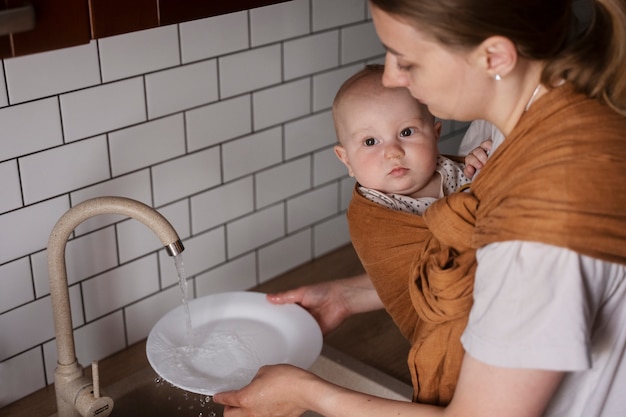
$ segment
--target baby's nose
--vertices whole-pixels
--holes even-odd
[[[400,146],[396,143],[391,143],[386,146],[385,151],[385,156],[390,159],[403,157],[405,153],[402,147]]]

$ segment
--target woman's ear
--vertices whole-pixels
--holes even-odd
[[[350,165],[347,157],[347,153],[344,147],[340,145],[336,145],[334,148],[334,151],[339,160],[345,165],[348,170],[349,175],[352,177],[354,176],[353,172]]]
[[[517,63],[518,55],[515,44],[508,38],[501,36],[491,36],[483,41],[479,47],[486,71],[490,77],[495,79],[499,77],[504,79],[514,69]]]

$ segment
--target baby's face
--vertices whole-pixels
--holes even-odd
[[[419,191],[426,186],[434,175],[438,153],[437,143],[439,135],[440,123],[436,124],[425,108],[412,98],[406,89],[377,89],[350,94],[340,103],[335,112],[336,129],[342,146],[336,147],[337,155],[347,167],[351,175],[363,186],[384,192],[408,195],[419,197]]]

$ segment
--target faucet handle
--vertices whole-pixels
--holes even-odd
[[[75,407],[82,416],[87,417],[106,417],[110,415],[113,409],[113,401],[110,397],[102,396],[95,398],[91,390],[85,389],[78,393],[75,403]]]
[[[92,368],[91,366],[92,372],[93,394],[94,398],[99,398],[100,396],[99,374],[98,362],[99,361],[96,360],[92,361]]]
[[[88,384],[83,387],[76,396],[75,403],[76,408],[83,417],[107,417],[113,411],[113,400],[108,397],[100,395],[99,374],[98,365],[98,361],[92,361],[92,384]],[[91,390],[87,389],[91,386]]]

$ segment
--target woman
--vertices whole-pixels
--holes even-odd
[[[494,124],[507,138],[492,154],[472,186],[472,194],[456,194],[437,201],[426,213],[433,225],[454,225],[461,219],[474,218],[469,240],[476,251],[474,302],[461,340],[466,352],[452,401],[445,407],[385,400],[334,386],[305,371],[284,365],[263,367],[249,386],[234,392],[216,394],[215,401],[226,405],[226,416],[296,416],[309,409],[326,416],[436,415],[497,416],[614,416],[626,414],[626,247],[626,6],[624,0],[587,0],[575,6],[591,9],[590,19],[578,19],[571,0],[521,0],[507,3],[500,0],[370,0],[372,16],[379,37],[387,49],[385,80],[387,86],[405,86],[438,117],[461,120],[484,119]],[[381,306],[365,276],[324,286],[303,288],[274,297],[276,302],[298,302],[314,313],[325,328],[333,328],[349,314]],[[432,232],[445,240],[445,227]],[[453,252],[449,263],[457,261]]]

